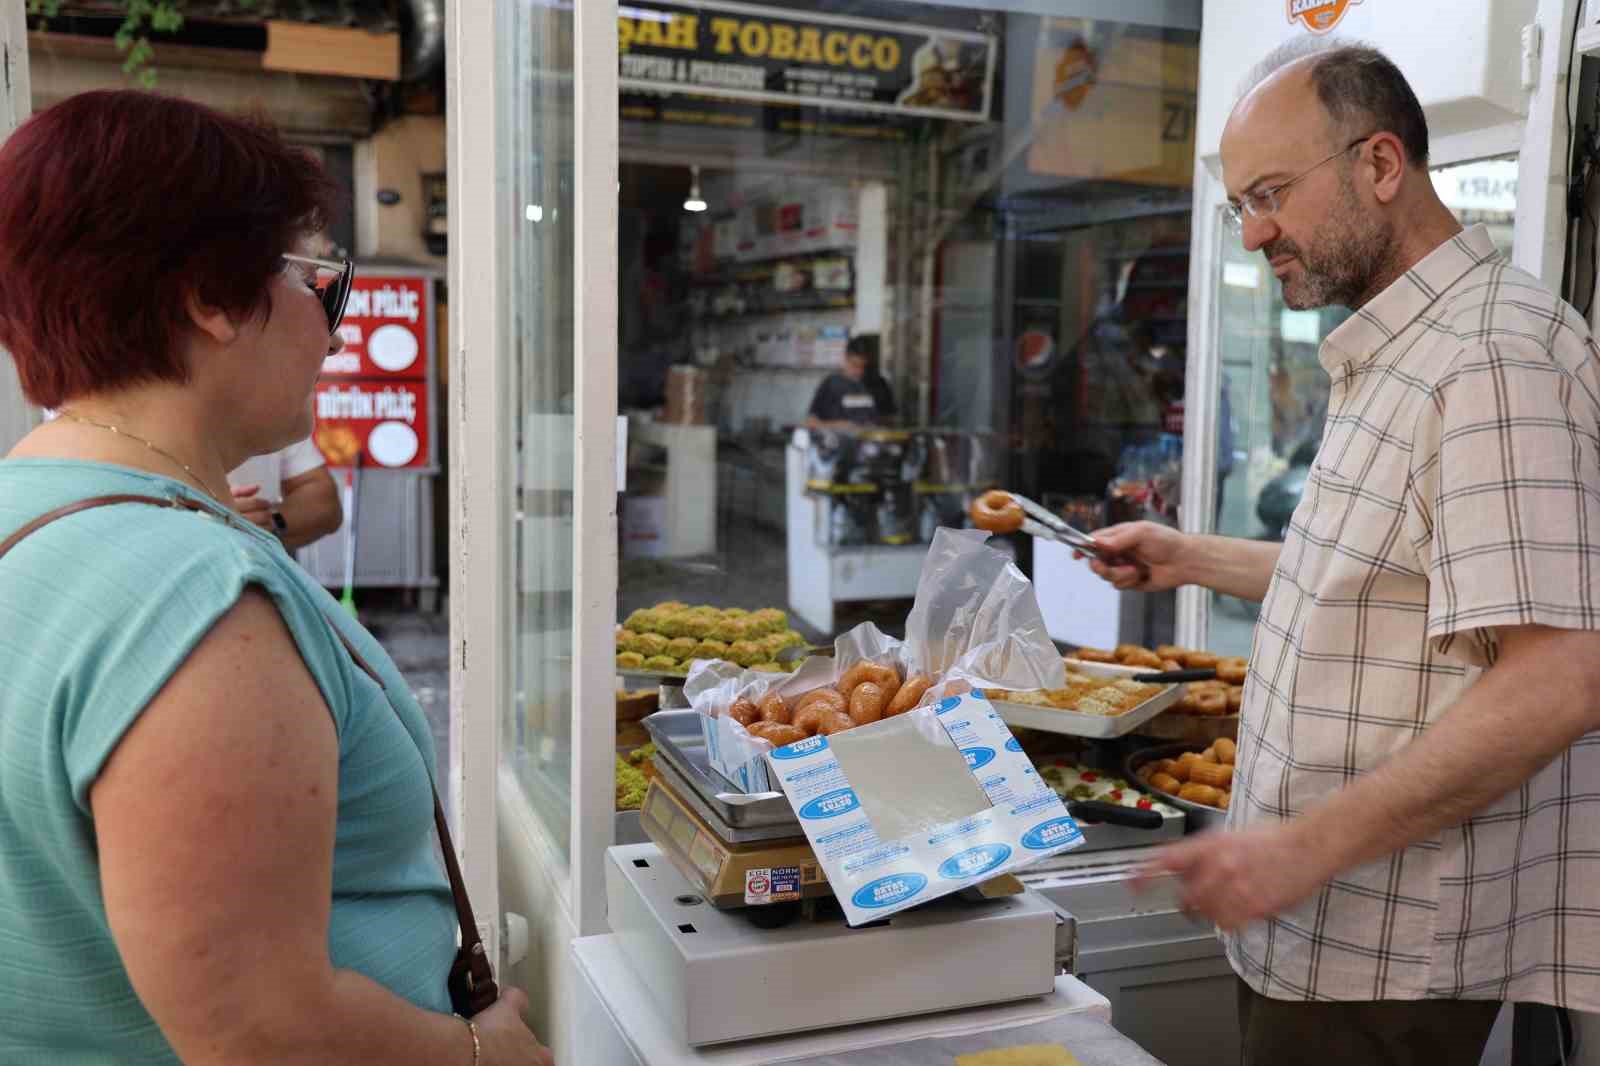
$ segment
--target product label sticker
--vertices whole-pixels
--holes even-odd
[[[801,896],[802,873],[799,865],[769,868],[753,868],[745,873],[745,904],[750,905],[762,905],[799,900]]]

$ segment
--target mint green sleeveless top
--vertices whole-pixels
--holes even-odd
[[[334,966],[362,973],[421,1008],[449,1011],[446,983],[457,934],[452,899],[436,843],[431,785],[436,758],[428,723],[387,654],[266,532],[183,510],[132,503],[97,508],[56,520],[25,539],[0,560],[0,1064],[176,1064],[177,1058],[128,982],[104,909],[89,792],[98,774],[140,712],[248,585],[257,585],[274,600],[332,716],[340,750],[329,950]],[[0,460],[0,541],[37,516],[80,499],[109,494],[199,497],[179,482],[122,467],[64,460]],[[330,627],[331,619],[383,681],[382,688],[357,666]],[[219,692],[216,713],[230,713],[226,695]]]

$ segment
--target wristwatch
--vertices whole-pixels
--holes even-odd
[[[288,527],[286,520],[281,512],[273,509],[270,513],[274,534],[281,540],[285,538]]]

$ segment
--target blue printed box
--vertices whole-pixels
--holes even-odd
[[[1005,873],[1013,872],[1082,844],[1082,833],[1050,786],[1043,781],[988,701],[976,692],[829,737],[816,736],[767,753],[770,777],[787,795],[851,925],[874,921]]]

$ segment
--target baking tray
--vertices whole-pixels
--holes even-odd
[[[1166,803],[1185,811],[1189,818],[1189,824],[1197,829],[1221,829],[1226,825],[1227,811],[1185,800],[1138,780],[1136,771],[1146,763],[1165,758],[1175,758],[1185,752],[1203,752],[1209,745],[1198,743],[1184,742],[1141,749],[1129,754],[1124,761],[1125,777],[1139,788]]]
[[[1098,739],[1111,739],[1134,732],[1150,720],[1166,711],[1182,697],[1182,685],[1170,685],[1158,694],[1117,716],[1102,716],[996,700],[992,702],[1006,724],[1062,734]],[[1070,664],[1080,672],[1092,677],[1123,678],[1152,672],[1145,668],[1074,661]]]
[[[709,808],[716,820],[733,830],[783,827],[796,836],[804,835],[792,806],[782,792],[742,793],[709,765],[698,711],[686,710],[661,710],[644,719],[643,724],[657,745],[658,758],[676,771],[691,793]]]

